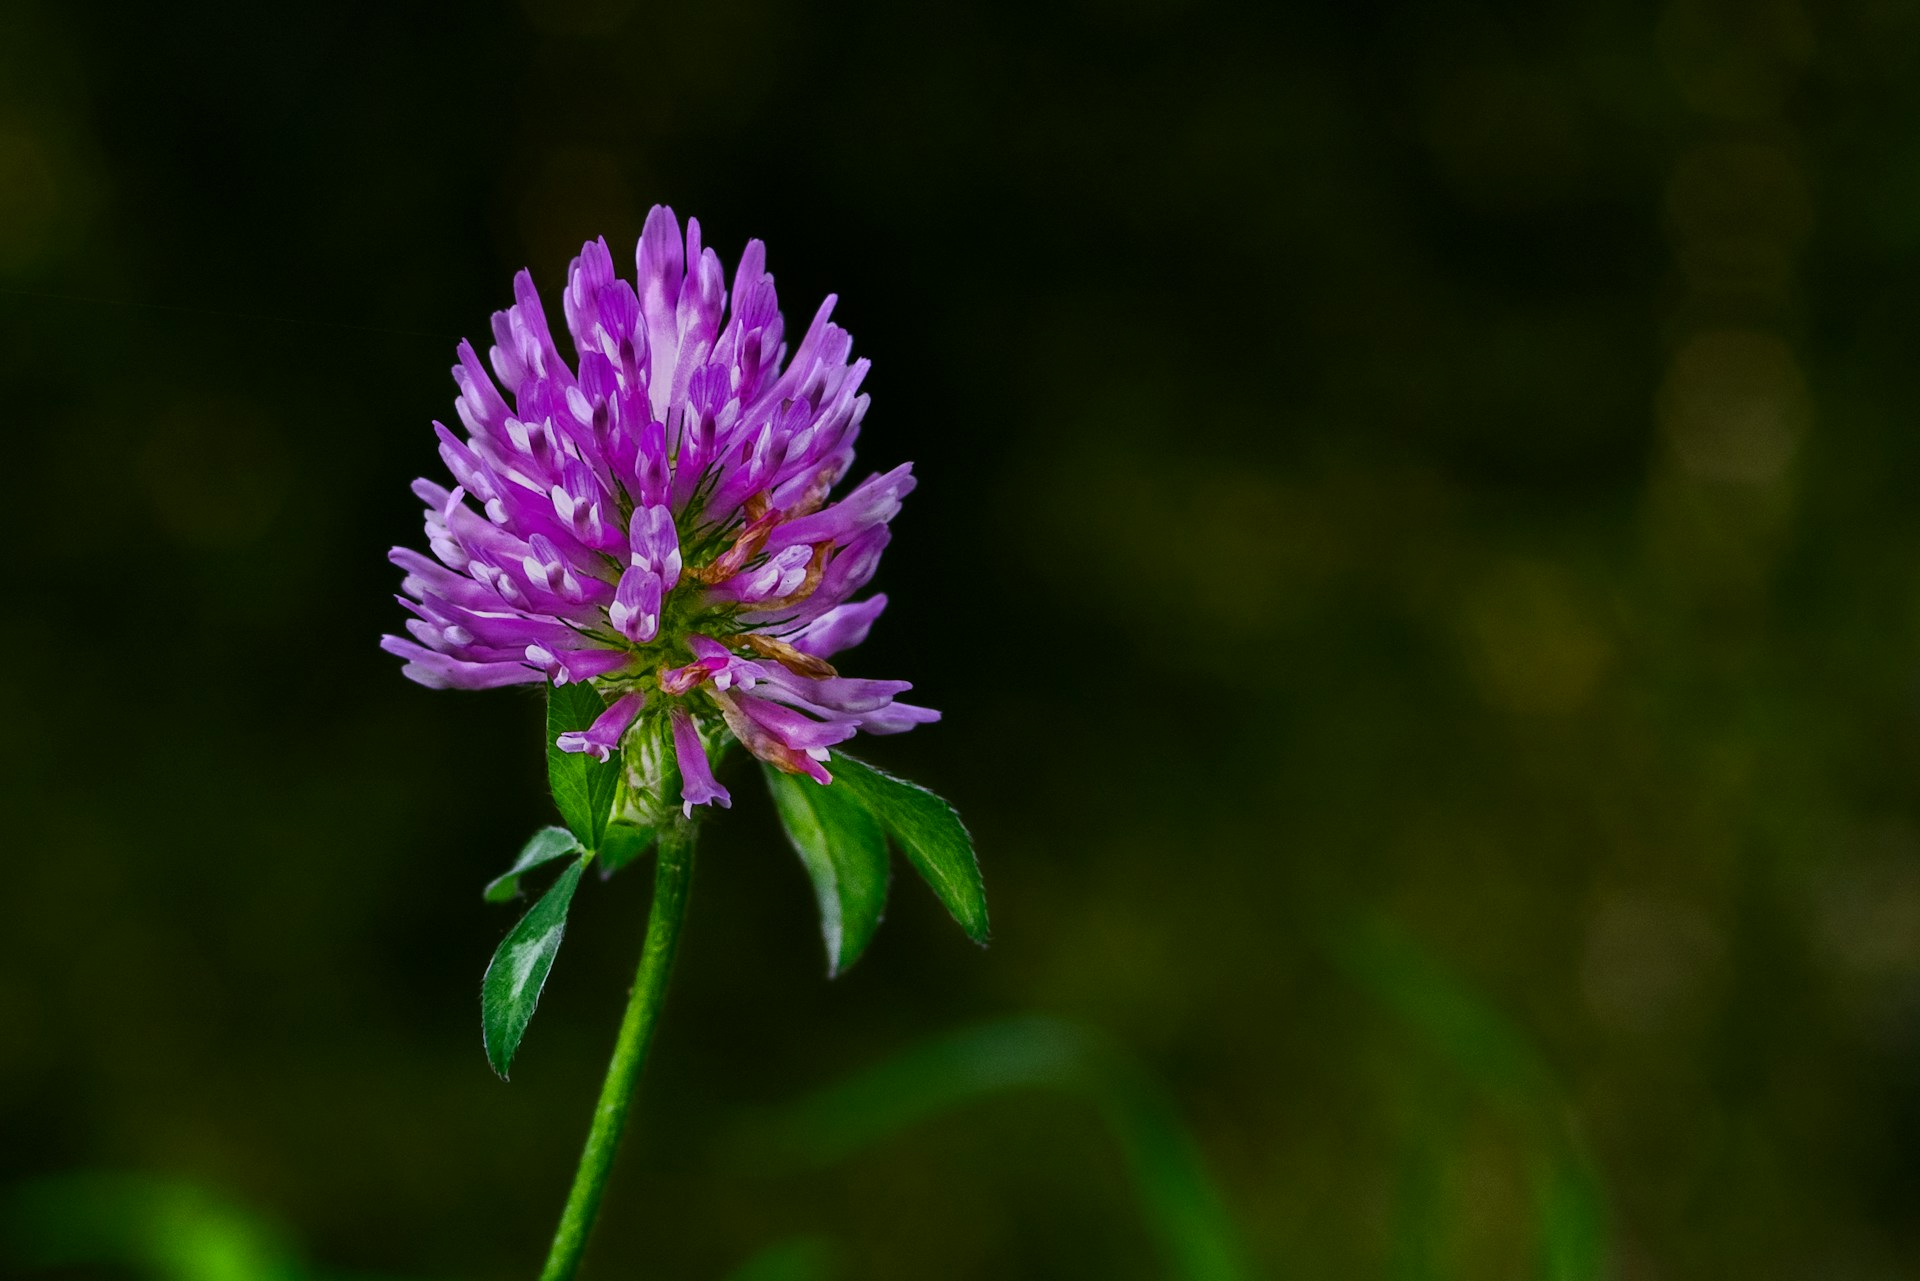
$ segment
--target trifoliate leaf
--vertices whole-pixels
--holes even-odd
[[[889,877],[885,835],[878,819],[850,791],[762,766],[787,834],[812,881],[818,902],[831,977],[850,967],[865,950],[883,915]]]
[[[574,861],[500,943],[484,976],[482,990],[483,1036],[488,1062],[503,1079],[507,1077],[510,1064],[538,1002],[563,936],[569,904],[580,879],[584,863]]]
[[[624,821],[611,822],[602,837],[596,856],[602,879],[609,877],[642,855],[654,844],[657,834],[655,829]]]
[[[581,850],[581,844],[567,828],[549,826],[537,831],[523,849],[512,867],[485,887],[484,895],[486,902],[507,902],[518,894],[520,877],[528,871],[553,860]]]
[[[830,768],[834,781],[827,791],[844,788],[878,821],[973,941],[985,943],[989,930],[984,889],[970,837],[956,812],[945,800],[923,787],[894,777],[837,752],[832,754]]]
[[[589,685],[580,681],[561,686],[549,686],[546,746],[550,791],[568,827],[587,849],[597,849],[609,819],[620,776],[621,762],[617,753],[604,763],[591,754],[560,751],[555,742],[561,734],[586,731],[607,708],[604,699]]]

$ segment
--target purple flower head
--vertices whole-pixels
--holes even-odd
[[[850,359],[851,337],[832,322],[830,296],[790,354],[762,242],[749,241],[728,290],[720,261],[690,218],[684,236],[671,209],[653,208],[637,248],[634,283],[619,278],[605,239],[586,244],[571,265],[561,304],[575,359],[563,359],[527,271],[514,278],[515,305],[493,316],[492,377],[467,342],[458,348],[456,412],[466,435],[434,424],[454,487],[418,480],[431,556],[396,547],[410,636],[382,638],[410,678],[429,687],[475,689],[534,682],[591,682],[611,703],[589,730],[560,736],[558,748],[607,758],[649,731],[671,739],[685,808],[731,799],[714,780],[707,750],[732,738],[777,768],[830,782],[828,749],[860,733],[896,733],[938,718],[937,712],[893,701],[907,682],[843,679],[827,659],[864,639],[886,597],[851,600],[871,580],[901,501],[915,483],[908,464],[830,497],[849,470],[868,399],[860,390],[869,362]],[[667,798],[630,796],[629,803],[658,810]],[[628,793],[642,786],[643,772],[630,769]]]

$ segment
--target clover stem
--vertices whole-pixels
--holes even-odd
[[[654,892],[638,971],[620,1026],[612,1058],[598,1098],[585,1148],[541,1277],[541,1281],[570,1281],[581,1262],[664,998],[687,905],[697,825],[677,819],[661,831],[657,852]]]

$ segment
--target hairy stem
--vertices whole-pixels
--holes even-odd
[[[675,821],[661,832],[657,853],[654,892],[641,959],[593,1117],[585,1148],[540,1281],[570,1281],[580,1263],[599,1205],[664,998],[687,905],[696,833],[695,824]]]

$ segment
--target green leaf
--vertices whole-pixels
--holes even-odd
[[[820,784],[762,765],[786,832],[813,883],[819,907],[831,978],[851,966],[863,953],[878,926],[884,910],[889,878],[886,838],[878,819],[848,790]]]
[[[621,760],[616,754],[603,763],[588,753],[564,753],[555,744],[561,734],[586,730],[607,709],[604,699],[587,683],[575,682],[562,686],[549,686],[546,745],[550,791],[568,827],[587,849],[597,849],[607,825],[620,778]]]
[[[573,862],[500,943],[484,976],[482,990],[483,1036],[489,1064],[505,1080],[513,1057],[535,1009],[563,936],[569,904],[581,877],[584,861]]]
[[[971,939],[984,944],[989,932],[984,889],[970,837],[955,810],[945,800],[923,787],[894,777],[837,752],[830,758],[834,782],[828,791],[845,787],[879,822]]]
[[[642,855],[654,844],[657,834],[654,828],[623,821],[614,821],[608,825],[596,856],[602,879],[609,877]]]
[[[517,896],[521,874],[553,860],[581,850],[581,845],[567,828],[548,826],[537,831],[523,849],[512,867],[485,887],[484,897],[487,902],[505,902]]]

